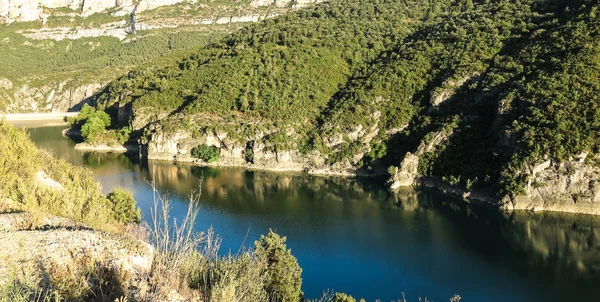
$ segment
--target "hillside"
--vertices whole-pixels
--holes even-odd
[[[212,0],[186,1],[177,0],[109,1],[0,0],[0,100],[0,112],[61,112],[78,110],[85,101],[111,80],[151,61],[160,64],[179,60],[187,55],[189,50],[200,47],[211,41],[217,40],[246,24],[273,17],[292,9],[310,4],[315,1],[239,1],[235,0],[217,1]]]
[[[98,107],[112,115],[114,125],[132,130],[131,142],[144,146],[148,158],[204,161],[224,165],[243,165],[256,168],[308,171],[314,173],[391,174],[391,187],[418,185],[434,186],[466,198],[494,203],[509,208],[600,213],[599,153],[600,149],[599,73],[598,4],[591,1],[448,1],[422,1],[350,0],[324,3],[251,25],[196,51],[188,57],[167,67],[137,69],[108,85],[95,99]]]

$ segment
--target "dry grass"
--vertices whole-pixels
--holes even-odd
[[[45,221],[48,216],[46,213],[35,211],[31,212],[26,212],[22,217],[22,219],[14,220],[13,226],[18,230],[37,230],[40,226],[44,225]]]
[[[200,194],[199,190],[190,196],[188,211],[185,217],[180,222],[170,217],[171,205],[167,197],[158,195],[155,189],[154,207],[152,211],[152,224],[151,239],[156,251],[150,279],[153,286],[154,299],[160,299],[172,294],[173,289],[177,290],[178,294],[187,299],[201,299],[208,302],[213,301],[239,302],[244,301],[267,302],[268,298],[264,287],[266,275],[266,264],[259,260],[250,250],[242,250],[236,255],[219,256],[218,252],[221,240],[211,229],[204,233],[198,233],[193,230],[198,213],[197,204]]]
[[[111,302],[126,295],[126,289],[132,277],[112,265],[109,258],[96,257],[90,254],[75,256],[73,261],[62,263],[55,262],[47,263],[39,263],[39,273],[35,276],[16,277],[16,274],[11,275],[8,281],[0,286],[0,302],[43,301],[90,301]]]

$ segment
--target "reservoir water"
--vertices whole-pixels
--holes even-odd
[[[594,216],[523,212],[508,214],[469,204],[438,192],[422,190],[407,190],[396,196],[389,193],[379,179],[329,178],[228,168],[213,169],[168,162],[143,162],[134,157],[104,153],[80,152],[73,149],[74,143],[61,136],[62,127],[32,127],[28,125],[33,140],[37,145],[74,164],[90,168],[106,191],[118,186],[130,189],[141,207],[144,219],[148,219],[153,201],[150,183],[153,179],[161,193],[168,193],[174,207],[173,216],[183,216],[188,206],[187,195],[202,186],[199,217],[196,226],[197,231],[204,231],[211,227],[223,238],[221,253],[236,253],[242,246],[249,246],[270,228],[287,237],[288,243],[303,269],[303,290],[307,298],[317,298],[327,289],[344,292],[368,301],[400,299],[404,293],[409,301],[417,301],[420,296],[435,301],[446,301],[455,294],[461,295],[464,301],[600,301],[600,220]]]

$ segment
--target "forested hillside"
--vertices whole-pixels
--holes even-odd
[[[249,26],[201,49],[178,63],[162,69],[138,69],[108,85],[97,97],[98,108],[106,110],[125,127],[133,129],[131,140],[146,145],[149,158],[190,158],[193,148],[206,144],[220,151],[222,164],[276,165],[313,171],[346,171],[380,174],[387,170],[400,185],[411,185],[426,177],[468,191],[481,189],[489,192],[518,194],[550,184],[535,178],[537,173],[551,166],[535,167],[549,160],[558,174],[564,173],[562,163],[578,160],[592,170],[583,177],[585,184],[568,198],[600,202],[600,186],[593,179],[598,167],[600,116],[600,51],[598,2],[585,0],[565,1],[537,0],[506,1],[438,0],[421,1],[350,0],[328,2]]]
[[[291,3],[287,1],[256,3],[252,1],[224,0],[220,1],[208,0],[191,1],[181,0],[157,1],[117,1],[103,0],[84,3],[80,1],[45,3],[41,1],[28,1],[25,6],[21,1],[9,1],[0,7],[0,112],[61,112],[78,110],[86,99],[113,79],[149,62],[157,65],[186,57],[189,51],[220,39],[227,34],[249,23],[276,16],[296,7],[311,4],[305,1]],[[2,11],[2,6],[13,8]],[[7,20],[11,20],[6,24],[1,24]]]

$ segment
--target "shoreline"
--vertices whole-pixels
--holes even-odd
[[[67,118],[77,116],[80,112],[60,112],[58,113],[20,113],[0,114],[0,118],[8,122],[31,122],[54,121],[65,121]]]
[[[576,211],[571,207],[566,206],[550,207],[544,207],[534,206],[533,203],[524,204],[515,202],[514,198],[529,198],[529,196],[502,196],[481,190],[469,191],[463,188],[451,186],[435,178],[421,177],[416,184],[408,188],[425,188],[434,189],[445,194],[455,197],[465,202],[475,204],[482,206],[490,206],[501,212],[523,211],[533,213],[541,213],[545,212],[590,215],[600,218],[600,212],[592,209],[583,207],[588,211]],[[144,158],[149,161],[184,163],[202,167],[225,168],[239,168],[251,171],[263,171],[277,173],[286,173],[303,174],[320,177],[340,177],[344,178],[361,177],[366,177],[371,178],[383,176],[381,175],[347,171],[334,171],[327,169],[315,169],[286,167],[269,167],[262,165],[234,163],[232,162],[222,162],[208,163],[197,159],[185,157],[179,158],[175,155],[148,158],[140,155],[140,158]],[[132,146],[92,146],[88,145],[87,148],[75,148],[82,151],[86,151],[132,153]],[[388,188],[392,194],[396,194],[396,190]]]

